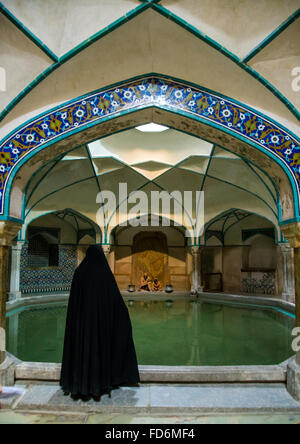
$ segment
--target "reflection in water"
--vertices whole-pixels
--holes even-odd
[[[224,304],[219,304],[186,300],[164,301],[144,300],[146,301],[128,301],[127,305],[132,321],[135,344],[140,365],[257,365],[278,364],[293,355],[290,345],[292,340],[291,331],[294,326],[294,319],[275,310],[254,308]],[[10,315],[7,320],[8,328],[8,351],[24,361],[53,362],[61,362],[66,315],[66,303],[62,304],[51,304],[31,307]]]

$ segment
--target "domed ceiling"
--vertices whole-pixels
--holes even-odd
[[[201,191],[205,191],[205,224],[231,208],[235,208],[247,213],[256,214],[265,218],[277,226],[278,220],[278,195],[274,184],[267,174],[252,163],[228,150],[199,139],[171,129],[161,133],[142,133],[135,128],[94,142],[88,145],[77,148],[43,166],[29,183],[26,195],[26,225],[36,218],[48,213],[71,208],[96,223],[96,216],[99,205],[96,201],[99,191],[113,191],[118,199],[120,183],[127,183],[128,194],[138,191],[143,191],[150,197],[152,191],[166,192],[180,191],[183,195],[185,191]]]

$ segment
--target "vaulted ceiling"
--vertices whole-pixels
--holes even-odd
[[[129,0],[38,0],[3,0],[0,4],[0,55],[1,65],[6,71],[6,91],[0,93],[0,130],[3,137],[17,125],[30,118],[63,102],[114,83],[150,72],[155,72],[190,81],[238,100],[272,117],[292,130],[299,133],[298,125],[300,96],[292,87],[292,69],[300,64],[300,35],[299,0],[238,0],[155,0],[151,1]]]
[[[247,214],[256,214],[268,220],[276,226],[278,225],[278,195],[274,184],[267,174],[254,164],[224,148],[213,145],[205,141],[171,129],[161,133],[142,133],[135,128],[94,142],[88,145],[77,148],[43,166],[31,180],[27,188],[26,197],[26,225],[36,218],[49,213],[70,208],[83,215],[92,221],[97,222],[97,212],[100,206],[96,201],[97,195],[100,191],[113,191],[119,203],[119,183],[127,183],[128,194],[137,190],[146,192],[150,203],[152,191],[181,192],[183,197],[185,191],[192,191],[195,200],[196,191],[205,191],[205,224],[233,208]],[[122,215],[118,213],[117,223],[122,222]],[[109,231],[115,227],[112,221]]]
[[[0,5],[0,67],[6,71],[6,90],[0,92],[0,130],[2,138],[25,121],[62,103],[104,87],[149,73],[156,73],[193,83],[237,100],[274,119],[299,135],[299,115],[300,95],[292,86],[294,66],[300,66],[300,17],[299,0],[146,0],[1,0]],[[26,193],[25,211],[27,224],[40,215],[70,208],[95,222],[96,209],[96,196],[100,189],[109,189],[117,193],[118,183],[127,182],[130,191],[140,189],[149,193],[154,190],[202,190],[206,192],[205,223],[229,211],[233,221],[240,214],[257,214],[278,225],[278,199],[277,190],[269,176],[255,164],[229,150],[171,129],[161,134],[143,134],[133,129],[77,148],[43,165],[29,182]]]

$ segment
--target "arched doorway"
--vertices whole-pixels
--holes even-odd
[[[168,249],[166,236],[160,232],[141,232],[134,237],[133,246],[133,268],[132,281],[136,288],[146,291],[156,291],[164,289],[169,282],[168,263]]]

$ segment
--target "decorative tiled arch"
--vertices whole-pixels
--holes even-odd
[[[247,142],[263,151],[268,155],[277,159],[289,175],[294,188],[297,201],[297,209],[300,189],[300,152],[299,139],[288,131],[270,120],[239,103],[209,91],[158,76],[151,75],[118,86],[114,86],[74,100],[28,122],[5,138],[0,145],[0,215],[6,215],[9,190],[8,185],[17,170],[18,166],[37,151],[62,138],[112,117],[128,112],[154,106],[184,114],[189,117],[199,119],[210,125],[217,127]]]

